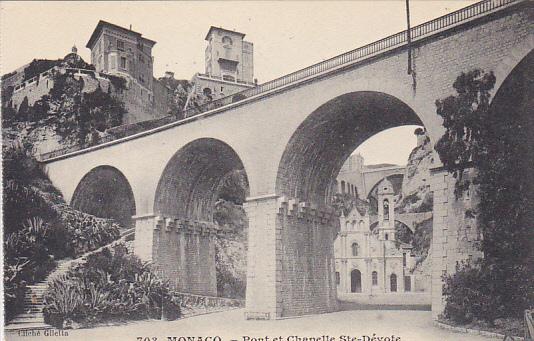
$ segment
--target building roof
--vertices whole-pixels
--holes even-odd
[[[91,49],[94,44],[99,36],[104,27],[108,27],[112,29],[118,30],[126,33],[134,35],[138,38],[142,39],[153,46],[156,42],[152,40],[142,37],[142,34],[134,31],[114,24],[101,20],[100,20],[97,25],[90,38],[86,46],[87,48]]]
[[[208,40],[208,38],[213,30],[217,30],[233,34],[241,36],[242,38],[245,37],[245,34],[240,32],[230,30],[219,27],[211,26],[207,34],[206,35],[205,40]]]
[[[391,182],[386,178],[384,178],[380,183],[378,186],[377,194],[394,194],[393,186]]]

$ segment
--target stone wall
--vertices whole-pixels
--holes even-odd
[[[466,260],[484,256],[479,248],[482,237],[475,220],[468,212],[475,209],[478,199],[474,188],[472,188],[461,197],[457,199],[454,193],[456,179],[440,167],[431,171],[432,175],[430,182],[431,190],[434,196],[432,254],[432,310],[433,318],[437,318],[444,310],[443,283],[442,276],[454,273],[457,265]],[[464,174],[468,179],[473,176],[473,170],[469,170]]]
[[[274,197],[246,201],[245,207],[249,221],[249,249],[247,283],[247,298],[246,317],[250,319],[269,319],[315,313],[333,312],[337,307],[335,276],[335,264],[333,243],[335,227],[333,226],[338,220],[331,209],[313,207],[303,202]]]
[[[188,293],[213,296],[217,296],[215,260],[215,247],[212,233],[217,230],[213,225],[208,227],[209,223],[204,223],[178,220],[156,216],[135,217],[136,223],[136,236],[134,244],[135,254],[145,261],[151,261],[162,276],[166,279],[175,290]]]

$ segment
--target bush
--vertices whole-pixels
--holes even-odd
[[[468,323],[477,320],[485,321],[493,325],[497,318],[508,316],[521,316],[523,308],[532,304],[532,295],[522,295],[526,291],[532,293],[534,284],[528,284],[528,287],[524,288],[520,274],[526,274],[530,270],[519,264],[514,265],[508,264],[504,266],[489,265],[482,260],[475,262],[465,262],[459,265],[454,275],[444,276],[445,283],[443,292],[446,297],[446,305],[444,311],[445,317],[462,324]],[[503,294],[502,288],[506,288],[507,293]]]
[[[37,162],[30,154],[31,146],[19,143],[3,147],[3,165],[4,180],[3,184],[4,204],[4,274],[6,318],[10,319],[20,312],[26,284],[34,283],[43,279],[55,266],[55,260],[67,257],[72,257],[97,248],[118,238],[120,234],[118,225],[109,220],[101,219],[70,209],[64,202],[60,192],[52,184]]]
[[[55,280],[49,286],[45,294],[45,306],[44,310],[45,320],[59,328],[63,328],[71,326],[75,323],[86,325],[108,321],[134,320],[152,318],[158,318],[175,319],[180,316],[180,308],[179,303],[172,295],[166,283],[158,278],[147,265],[133,255],[129,254],[125,246],[117,245],[111,250],[106,248],[99,252],[88,257],[86,262],[69,271],[66,276]]]

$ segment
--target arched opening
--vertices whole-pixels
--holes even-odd
[[[357,269],[355,269],[351,271],[351,292],[354,293],[361,293],[362,291],[361,278],[361,272]]]
[[[389,201],[388,199],[384,199],[383,202],[383,209],[384,221],[389,221]]]
[[[378,275],[377,271],[373,271],[372,274],[372,284],[373,286],[377,286],[378,284]]]
[[[169,265],[162,269],[165,276],[181,291],[208,295],[216,295],[235,298],[244,298],[246,286],[246,236],[248,224],[242,205],[248,193],[248,181],[243,164],[236,152],[227,144],[219,140],[208,138],[202,138],[189,143],[176,152],[167,164],[162,174],[157,187],[154,204],[154,214],[166,221],[174,222],[177,232],[169,233],[168,229],[160,228],[158,242],[163,245],[157,248],[163,250],[158,256],[162,264]],[[241,257],[235,261],[243,266],[233,272],[228,268],[230,264],[214,261],[222,258],[227,259],[228,246],[241,251],[236,257]],[[224,235],[219,234],[224,229]]]
[[[352,256],[356,257],[357,256],[359,255],[359,247],[358,243],[354,242],[353,244],[352,242]]]
[[[75,190],[70,204],[75,209],[102,218],[111,218],[124,228],[128,228],[132,227],[132,218],[136,213],[135,201],[132,189],[126,177],[116,168],[109,166],[98,166],[86,174],[79,183]]]
[[[363,91],[350,93],[336,97],[321,106],[308,116],[306,120],[300,125],[290,140],[285,150],[280,163],[276,186],[277,193],[322,205],[329,203],[331,198],[327,197],[328,189],[337,176],[344,162],[359,145],[372,136],[386,129],[404,125],[422,125],[421,121],[412,109],[403,102],[392,96],[384,93]],[[342,183],[341,187],[342,192],[346,192]]]
[[[393,292],[397,292],[397,278],[396,274],[391,274],[390,277],[390,291]]]
[[[422,121],[407,104],[395,97],[384,93],[363,91],[344,94],[333,99],[320,106],[307,117],[294,132],[285,149],[280,161],[277,175],[275,191],[277,195],[290,199],[298,199],[303,215],[308,207],[313,208],[312,212],[331,211],[334,203],[334,196],[331,189],[344,163],[357,147],[373,136],[387,129],[408,125],[422,125]],[[289,296],[290,300],[283,300],[281,309],[289,315],[296,309],[285,302],[305,301],[314,306],[317,312],[328,308],[333,296],[324,292],[335,288],[334,277],[333,242],[340,225],[338,217],[323,220],[311,219],[304,223],[292,218],[295,214],[289,219],[282,219],[278,222],[281,226],[282,273],[280,287]],[[362,292],[361,274],[358,270],[351,273],[351,292]],[[351,187],[355,183],[346,178],[339,178],[341,194],[356,193],[356,189]],[[352,257],[351,243],[345,244],[348,249],[344,255]],[[297,290],[300,284],[313,288],[306,291]],[[292,264],[305,264],[298,267],[298,273],[293,270]],[[341,209],[335,212],[339,214],[348,206],[340,205]],[[309,249],[315,249],[316,253],[303,253]],[[324,243],[329,239],[332,243]]]
[[[154,210],[155,214],[183,219],[189,219],[212,222],[215,202],[218,198],[219,186],[226,175],[233,171],[244,170],[243,164],[233,149],[225,143],[215,139],[203,138],[189,143],[178,151],[167,164],[158,184],[155,197]],[[243,172],[245,179],[247,174]]]

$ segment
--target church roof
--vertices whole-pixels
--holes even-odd
[[[378,186],[378,188],[377,192],[379,195],[382,194],[394,194],[394,191],[392,183],[386,178],[384,178]]]

